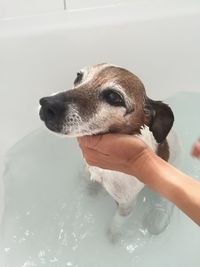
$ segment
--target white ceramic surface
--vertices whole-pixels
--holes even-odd
[[[163,1],[161,5],[153,1],[152,5],[139,4],[134,2],[99,8],[75,9],[43,15],[31,16],[0,20],[0,120],[1,124],[0,143],[0,175],[3,169],[3,159],[7,150],[23,137],[41,125],[37,113],[39,97],[61,90],[70,89],[77,71],[85,65],[103,62],[109,62],[126,67],[139,76],[143,81],[149,96],[155,99],[164,99],[179,91],[200,91],[200,48],[200,5],[198,1],[185,1],[181,4],[176,5],[171,2]],[[3,192],[0,193],[1,199],[0,207],[3,208]]]

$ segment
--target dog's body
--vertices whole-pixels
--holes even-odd
[[[112,65],[104,64],[100,64],[95,66],[87,68],[78,73],[74,85],[74,89],[48,97],[44,98],[40,100],[41,107],[40,112],[40,116],[50,130],[65,135],[79,137],[77,136],[110,133],[123,133],[131,135],[136,135],[149,145],[153,151],[167,161],[170,157],[170,144],[166,138],[173,124],[174,118],[171,109],[165,104],[159,101],[153,101],[147,97],[142,83],[135,75],[124,69]],[[118,231],[123,217],[130,213],[137,195],[144,186],[139,180],[129,175],[114,171],[106,170],[91,166],[88,166],[91,175],[91,179],[100,183],[118,204],[118,210],[114,221],[113,232]]]
[[[88,166],[91,176],[91,180],[99,182],[113,198],[118,204],[120,214],[127,215],[131,210],[133,202],[138,194],[141,190],[143,188],[144,184],[134,177],[120,172],[108,170],[104,170],[97,167]],[[149,131],[148,127],[141,130],[141,135],[137,135],[152,148],[152,150],[156,152],[158,145],[153,137],[152,133]]]

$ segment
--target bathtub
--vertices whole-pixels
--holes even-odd
[[[0,152],[0,177],[2,177],[4,166],[4,154],[23,137],[41,126],[37,111],[38,107],[38,99],[54,92],[71,88],[76,73],[82,66],[104,62],[110,62],[129,69],[140,77],[144,83],[149,96],[154,99],[165,99],[180,91],[200,92],[200,77],[199,73],[200,67],[200,37],[199,33],[200,25],[200,4],[196,1],[175,2],[155,1],[150,4],[146,2],[134,2],[129,1],[120,4],[89,8],[72,9],[45,14],[4,19],[0,20],[0,105],[1,127]],[[1,199],[0,203],[1,217],[3,217],[4,198],[5,197],[1,178]]]

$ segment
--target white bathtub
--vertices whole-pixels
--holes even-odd
[[[8,149],[24,136],[41,125],[37,112],[39,98],[59,90],[70,89],[77,71],[85,65],[103,62],[109,62],[126,67],[139,76],[143,81],[149,96],[155,99],[163,99],[170,96],[179,91],[200,91],[200,36],[199,32],[200,26],[200,4],[196,1],[189,1],[177,5],[169,3],[153,1],[151,5],[147,3],[129,3],[97,8],[78,9],[42,15],[0,20],[0,116],[1,120],[0,157],[0,167],[2,172],[4,155]],[[0,204],[3,210],[3,199]]]

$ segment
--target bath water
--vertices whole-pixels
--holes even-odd
[[[107,230],[115,213],[116,205],[109,195],[97,183],[89,183],[87,179],[88,174],[84,167],[82,156],[75,139],[58,137],[42,128],[31,133],[20,141],[8,151],[5,161],[4,181],[5,185],[5,211],[0,229],[0,267],[29,267],[36,266],[41,267],[45,266],[50,267],[108,267],[112,266],[119,267],[126,266],[145,267],[149,266],[164,267],[200,267],[199,249],[200,245],[200,228],[171,204],[146,188],[139,195],[135,210],[123,228],[119,241],[113,244],[109,238]],[[191,146],[200,135],[200,93],[178,93],[173,97],[164,101],[172,107],[176,118],[174,128],[178,135],[183,147],[181,169],[196,179],[200,180],[200,162],[190,157]],[[149,214],[151,214],[151,209],[160,205],[170,218],[169,225],[158,235],[153,235],[147,229]]]

